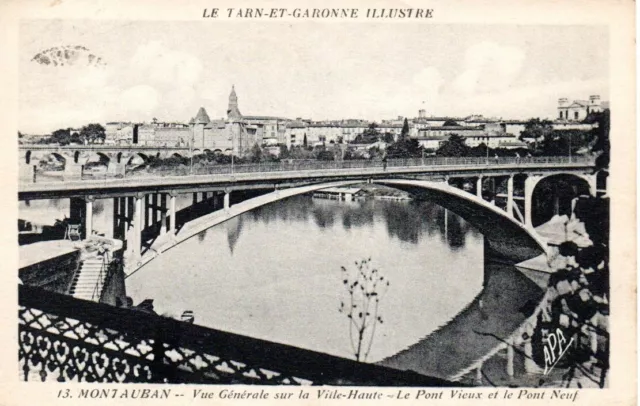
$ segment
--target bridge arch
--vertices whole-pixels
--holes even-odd
[[[525,199],[531,206],[531,222],[533,226],[537,226],[546,222],[551,219],[554,215],[571,215],[571,202],[574,198],[585,195],[595,196],[596,192],[596,175],[587,174],[565,173],[557,173],[543,176],[534,176],[527,178],[525,185]]]
[[[134,162],[138,159],[142,160],[142,164],[144,164],[148,162],[149,161],[149,157],[145,154],[140,152],[139,152],[132,154],[127,160],[126,165],[136,165],[141,163],[138,163]]]
[[[67,157],[57,152],[49,152],[45,153],[33,153],[30,160],[37,159],[40,167],[44,168],[49,167],[49,169],[44,170],[56,170],[65,169],[67,164],[67,160],[72,158],[71,157]],[[51,164],[52,165],[58,168],[51,168]]]
[[[95,158],[97,158],[99,162],[107,164],[111,161],[111,157],[105,153],[101,152],[95,152],[88,157],[87,162],[95,162]]]
[[[416,193],[457,214],[473,225],[485,236],[486,252],[509,262],[516,263],[547,253],[546,243],[530,228],[510,217],[506,212],[474,195],[448,185],[444,182],[437,182],[417,180],[383,179],[372,182],[406,190]],[[290,197],[328,188],[352,185],[363,183],[363,179],[331,182],[278,190],[238,203],[225,210],[219,210],[201,217],[189,223],[173,236],[149,250],[150,254],[143,256],[140,263],[128,269],[128,274],[135,272],[162,253],[214,226],[261,206]]]

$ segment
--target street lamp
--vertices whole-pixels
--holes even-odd
[[[571,163],[572,159],[572,135],[570,130],[569,132],[569,163]]]
[[[190,175],[192,174],[193,166],[193,145],[195,137],[193,131],[192,134],[192,138],[190,144]]]
[[[233,175],[234,171],[234,161],[235,143],[235,134],[233,130],[233,124],[232,127],[232,142],[231,161],[231,172]]]
[[[486,162],[488,165],[489,159],[489,137],[487,134],[486,139],[486,145],[485,143],[486,151]]]

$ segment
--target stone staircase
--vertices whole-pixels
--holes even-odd
[[[107,268],[108,262],[100,255],[96,255],[88,257],[84,259],[80,268],[74,277],[69,292],[74,297],[80,299],[94,301],[99,301],[100,297],[107,273]],[[103,267],[104,260],[104,268]]]

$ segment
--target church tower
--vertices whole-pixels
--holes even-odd
[[[230,120],[236,120],[242,118],[242,116],[239,110],[238,105],[238,101],[234,86],[232,84],[232,90],[229,97],[229,101],[227,113],[229,121]]]

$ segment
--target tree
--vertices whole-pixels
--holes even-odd
[[[303,139],[303,148],[307,149],[308,147],[308,142],[306,133],[305,132]]]
[[[18,139],[19,139],[23,138],[23,134],[19,131],[18,132]]]
[[[468,156],[470,153],[470,148],[466,145],[465,140],[463,137],[457,134],[451,134],[447,140],[443,142],[436,152],[436,155],[447,157],[457,157]]]
[[[395,140],[394,134],[387,132],[383,135],[383,141],[388,144],[390,144],[394,142]]]
[[[554,130],[544,135],[543,140],[538,144],[538,149],[544,156],[559,156],[574,155],[589,146],[594,138],[594,136],[591,132],[579,130]]]
[[[251,162],[257,163],[263,160],[263,154],[262,150],[258,144],[255,144],[251,149],[249,158]]]
[[[335,156],[334,152],[323,148],[318,151],[316,157],[317,160],[321,160],[326,161],[334,160]]]
[[[410,130],[407,118],[405,117],[403,125],[401,132],[401,137],[402,139],[410,137],[409,136]]]
[[[279,153],[278,157],[281,159],[285,159],[289,157],[289,150],[286,145],[282,144],[280,144],[279,147]]]
[[[534,334],[534,358],[537,354],[538,363],[546,367],[550,364],[549,353],[544,337],[550,334],[561,332],[567,342],[574,342],[559,362],[567,369],[562,378],[568,388],[574,379],[578,378],[595,383],[601,388],[605,386],[607,373],[609,368],[609,334],[607,323],[603,321],[609,313],[609,260],[608,256],[609,234],[609,200],[600,198],[580,198],[573,213],[584,225],[593,245],[581,249],[573,242],[564,242],[559,247],[560,255],[570,259],[564,269],[557,270],[549,279],[549,300],[546,307],[546,317],[540,316]],[[582,385],[578,379],[578,388]]]
[[[610,142],[609,138],[610,124],[610,109],[606,109],[602,112],[591,113],[587,118],[586,122],[598,124],[596,128],[592,129],[592,132],[595,137],[595,142],[591,149],[592,152],[601,154],[596,159],[596,168],[599,169],[608,168],[610,161]]]
[[[565,241],[558,246],[558,256],[564,258],[563,265],[550,275],[544,300],[539,304],[541,311],[530,321],[534,324],[522,335],[522,339],[531,346],[531,352],[523,351],[517,346],[492,333],[476,332],[481,335],[490,336],[512,347],[516,352],[545,370],[537,386],[549,385],[557,386],[556,379],[561,379],[560,385],[569,388],[572,384],[581,389],[585,384],[596,385],[601,388],[606,387],[609,367],[610,339],[608,323],[610,293],[609,278],[609,199],[590,197],[578,199],[574,210],[575,218],[583,224],[591,244],[581,248],[572,241]],[[558,378],[546,374],[553,367],[562,372]]]
[[[443,126],[459,126],[459,123],[451,119],[447,119],[442,125]]]
[[[51,141],[55,143],[57,143],[61,145],[68,145],[71,140],[70,129],[68,128],[66,129],[60,129],[56,130],[51,133]]]
[[[366,130],[359,134],[355,137],[353,142],[357,144],[369,144],[374,143],[379,141],[381,136],[380,132],[376,123],[371,123]]]
[[[541,120],[538,118],[534,118],[536,119],[531,119],[525,124],[525,128],[520,135],[519,139],[522,141],[533,140],[534,144],[534,153],[538,153],[538,142],[553,132],[553,126],[551,121],[547,120]]]
[[[422,156],[422,151],[417,139],[406,138],[401,138],[396,142],[392,144],[387,147],[387,156],[390,158],[413,158]]]
[[[83,126],[80,132],[80,138],[88,143],[94,143],[98,141],[103,142],[106,136],[105,133],[105,128],[99,124],[95,123],[94,124],[90,124]]]
[[[379,306],[391,283],[375,268],[371,268],[371,258],[360,261],[355,261],[355,270],[348,270],[343,266],[341,270],[342,282],[348,294],[348,299],[340,302],[339,312],[346,315],[349,320],[349,330],[351,347],[357,361],[366,361],[371,349],[378,323],[383,325],[383,320],[379,313]]]

